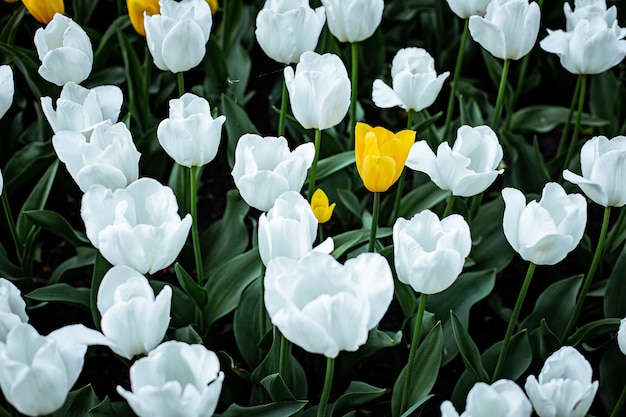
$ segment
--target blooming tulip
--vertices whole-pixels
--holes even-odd
[[[467,197],[481,193],[487,189],[504,170],[497,168],[503,157],[503,150],[494,131],[488,126],[472,127],[465,125],[458,128],[456,141],[451,149],[447,142],[440,143],[436,156],[425,141],[416,142],[412,147],[405,165],[414,170],[426,173],[439,188],[451,191],[453,195]]]
[[[157,137],[161,145],[168,155],[181,165],[188,167],[205,165],[214,159],[218,150],[222,127],[226,119],[224,115],[212,119],[210,106],[207,100],[190,93],[186,93],[179,99],[172,99],[169,103],[169,117],[160,123],[157,130]]]
[[[626,354],[626,318],[625,318],[620,321],[619,331],[618,329],[617,337],[618,345],[621,351],[625,356]]]
[[[264,265],[268,264],[271,259],[281,256],[297,259],[312,250],[312,246],[316,237],[318,223],[308,202],[297,191],[286,191],[277,198],[272,208],[266,213],[261,214],[259,219],[258,240],[259,252]],[[329,254],[333,249],[333,239],[327,239],[325,243],[316,249]]]
[[[350,106],[351,87],[346,68],[338,56],[330,53],[320,55],[314,52],[308,51],[302,54],[295,71],[289,66],[284,69],[284,75],[294,116],[305,129],[313,128],[323,130],[339,124],[345,116]]]
[[[369,330],[376,326],[386,311],[393,297],[393,280],[390,268],[385,258],[376,253],[365,253],[347,261],[342,265],[330,255],[313,251],[296,260],[284,257],[276,257],[268,264],[265,277],[265,305],[273,323],[287,339],[311,353],[320,353],[329,358],[335,358],[341,350],[355,351],[366,342]]]
[[[322,0],[322,4],[325,9],[329,29],[333,35],[341,42],[345,42],[356,43],[369,38],[380,24],[384,6],[384,0]]]
[[[538,34],[540,22],[540,7],[534,2],[529,4],[529,0],[492,0],[487,7],[485,17],[471,16],[469,22],[469,28],[472,38],[494,56],[501,59],[508,59],[517,60],[529,53],[536,41]]]
[[[364,123],[359,122],[356,126],[355,141],[356,165],[360,176],[366,188],[372,192],[385,192],[398,180],[404,167],[408,154],[415,139],[416,131],[404,130],[395,134],[382,127],[372,127]]]
[[[505,203],[503,223],[505,237],[514,250],[525,260],[538,265],[553,265],[564,259],[579,243],[583,235],[587,217],[587,206],[585,198],[579,194],[566,194],[565,190],[557,183],[549,183],[544,186],[540,202],[533,200],[527,206],[525,196],[519,190],[512,188],[506,188],[501,192]]]
[[[138,167],[140,155],[135,146],[130,132],[124,123],[120,122],[112,126],[108,124],[97,125],[88,139],[82,133],[71,131],[61,131],[55,134],[52,139],[53,146],[59,158],[66,166],[70,174],[84,193],[94,184],[100,184],[112,190],[125,187],[138,178]]]
[[[598,388],[598,381],[592,382],[592,368],[588,361],[574,348],[570,346],[564,346],[547,358],[537,380],[534,375],[528,376],[525,386],[526,391],[539,417],[584,417],[591,406]]]
[[[133,27],[138,34],[145,37],[146,35],[144,24],[144,14],[150,16],[160,13],[159,0],[126,0],[129,18]]]
[[[92,89],[87,89],[70,81],[64,86],[56,103],[56,110],[53,109],[51,97],[41,97],[41,103],[42,109],[52,129],[55,133],[65,130],[80,132],[88,136],[96,125],[104,122],[111,123],[117,123],[123,99],[122,91],[119,87],[111,85],[100,86]]]
[[[242,197],[247,204],[261,211],[267,211],[274,205],[274,201],[284,192],[289,190],[300,191],[305,181],[308,169],[312,163],[315,151],[313,143],[306,143],[298,146],[294,151],[290,151],[285,137],[263,137],[253,134],[245,134],[238,140],[235,151],[235,160],[232,172],[233,179]]]
[[[14,92],[14,79],[12,70],[10,66],[6,65],[2,65],[0,68],[0,119],[7,112],[11,105],[13,100]]]
[[[99,344],[107,345],[108,341],[102,334],[81,325],[70,325],[54,331],[47,336],[41,336],[30,324],[20,323],[11,328],[6,338],[6,343],[0,343],[0,386],[6,400],[21,413],[30,416],[47,415],[59,409],[64,403],[70,390],[76,381],[83,367],[85,354],[88,345]]]
[[[213,415],[220,395],[224,374],[220,370],[220,364],[216,354],[199,344],[189,345],[185,343],[172,340],[163,343],[153,350],[147,356],[136,361],[130,368],[131,391],[127,391],[120,386],[117,387],[117,392],[126,399],[134,412],[140,417],[209,417]]]
[[[257,16],[255,33],[257,41],[265,53],[275,61],[286,64],[299,62],[301,53],[314,50],[325,22],[324,7],[319,7],[314,10],[309,6],[308,0],[267,0]]]
[[[440,221],[436,214],[429,210],[425,210],[415,215],[409,220],[398,218],[393,227],[394,259],[398,280],[409,285],[417,292],[424,294],[433,294],[441,292],[451,286],[462,271],[465,259],[470,253],[472,243],[469,226],[462,216],[455,214],[448,216]]]
[[[42,78],[59,86],[63,86],[69,82],[79,83],[85,80],[91,72],[93,61],[93,50],[88,36],[84,30],[70,18],[57,13],[47,26],[36,31],[34,41],[41,64],[38,71]]]
[[[376,79],[373,84],[372,98],[376,106],[383,108],[398,106],[406,110],[420,111],[433,103],[440,91],[445,80],[449,75],[449,71],[437,76],[434,66],[434,60],[428,52],[421,48],[403,48],[393,58],[391,70],[393,88],[389,87],[382,80]]]
[[[572,30],[565,32],[561,30],[554,31],[548,30],[549,35],[539,43],[545,51],[557,54],[563,67],[570,72],[576,74],[596,74],[601,73],[619,64],[626,55],[626,42],[623,38],[626,34],[618,25],[616,18],[608,25],[602,15],[595,14],[586,19],[580,19]]]
[[[97,295],[97,307],[102,317],[101,322],[102,333],[111,341],[111,349],[119,355],[129,359],[136,355],[149,352],[153,349],[162,341],[170,321],[170,310],[172,294],[171,286],[166,285],[156,297],[146,277],[129,267],[122,265],[112,267],[104,276],[99,287]]]
[[[310,205],[314,215],[319,223],[325,223],[329,221],[332,215],[336,203],[330,204],[327,196],[322,189],[317,189],[312,196]]]
[[[64,0],[23,0],[23,4],[35,19],[41,23],[48,24],[54,18],[55,14],[64,14]]]
[[[618,136],[610,140],[604,136],[596,136],[585,143],[581,150],[581,161],[582,177],[568,170],[563,171],[563,177],[567,180],[578,185],[591,200],[605,207],[609,206],[620,207],[626,204],[626,191],[623,186],[622,178],[626,175],[626,136]]]
[[[502,379],[497,381],[490,385],[483,382],[479,382],[474,385],[469,392],[466,403],[466,409],[462,416],[465,417],[530,417],[532,412],[532,408],[531,404],[521,388],[511,380]],[[459,415],[450,401],[445,401],[441,406],[442,417],[459,417]]]
[[[12,327],[20,323],[25,323],[29,320],[25,310],[26,305],[18,288],[8,280],[4,278],[0,278],[0,342],[2,343],[6,342],[6,338],[9,331]]]
[[[81,215],[86,227],[86,233],[91,242],[112,265],[126,265],[143,274],[155,272],[170,265],[176,258],[185,243],[192,221],[190,214],[183,219],[179,218],[176,199],[171,189],[150,178],[141,178],[125,188],[113,191],[101,185],[93,185],[82,197]]]
[[[491,0],[447,0],[449,6],[454,13],[461,18],[466,19],[474,15],[480,16],[484,16],[486,12],[487,7]]]
[[[186,71],[198,65],[204,57],[212,25],[212,16],[210,7],[205,0],[183,0],[179,2],[172,0],[160,0],[160,14],[144,16],[144,24],[148,48],[157,67],[162,70],[166,70],[176,73]]]
[[[578,22],[583,19],[587,19],[594,15],[602,15],[608,26],[612,26],[613,21],[615,21],[617,17],[617,10],[615,6],[610,7],[607,11],[606,0],[574,0],[575,9],[572,9],[569,2],[564,2],[563,7],[566,20],[566,29],[568,32],[573,30]]]

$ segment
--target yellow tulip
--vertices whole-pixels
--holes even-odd
[[[144,11],[149,17],[160,12],[159,0],[126,0],[129,17],[132,25],[136,32],[142,36],[146,37],[144,25]]]
[[[56,13],[64,14],[65,10],[63,0],[23,0],[23,4],[35,19],[41,23],[46,24],[50,22]]]
[[[372,127],[359,121],[356,125],[355,134],[355,148],[357,168],[365,186],[370,192],[383,192],[388,190],[400,177],[410,150],[415,140],[416,132],[411,130],[404,130],[394,134],[394,133],[382,127]]]
[[[208,5],[209,4],[212,14],[215,14],[218,9],[218,0],[207,0]]]
[[[317,189],[314,193],[311,199],[311,208],[313,212],[319,223],[324,223],[330,220],[333,211],[336,203],[329,205],[329,200],[325,192],[321,189]]]
[[[19,1],[21,0],[3,0],[7,3],[15,3]]]

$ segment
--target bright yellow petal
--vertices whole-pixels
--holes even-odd
[[[209,5],[211,9],[212,14],[214,14],[217,12],[218,8],[218,0],[207,0],[207,2]]]
[[[396,164],[393,158],[381,156],[369,156],[365,158],[363,165],[363,173],[361,176],[365,186],[370,192],[384,192],[388,190],[395,181],[394,176],[396,168]]]
[[[317,189],[314,193],[311,199],[311,207],[313,212],[319,223],[324,223],[330,220],[333,211],[336,204],[334,203],[329,206],[329,200],[326,194],[322,189]]]
[[[52,19],[56,13],[64,14],[64,4],[63,0],[23,0],[23,3],[27,9],[36,20],[44,24],[48,24]]]
[[[358,171],[361,172],[363,160],[365,156],[365,137],[367,133],[372,131],[371,126],[361,122],[357,122],[355,129],[355,157]]]
[[[160,12],[160,9],[158,0],[126,0],[128,13],[132,25],[136,32],[142,36],[145,36],[144,19],[144,11],[147,15],[151,16]]]

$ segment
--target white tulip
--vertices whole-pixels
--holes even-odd
[[[466,19],[474,15],[480,16],[484,16],[486,12],[487,7],[491,0],[447,0],[449,6],[454,13],[462,19]]]
[[[510,380],[502,379],[490,385],[483,382],[479,382],[474,385],[469,392],[466,402],[466,410],[460,415],[463,417],[530,417],[532,413],[532,408],[531,404],[521,388],[514,382]],[[445,401],[441,406],[442,417],[459,417],[459,415],[450,401]]]
[[[13,101],[15,87],[14,82],[13,72],[10,66],[6,65],[0,65],[0,117],[1,119],[10,107]]]
[[[0,278],[0,342],[6,342],[6,338],[8,333],[12,327],[20,323],[24,323],[28,322],[28,317],[26,313],[26,305],[18,288],[11,282],[4,278]]]
[[[362,41],[370,37],[381,23],[384,6],[384,0],[321,0],[326,13],[329,30],[340,42],[347,42],[354,43]]]
[[[626,318],[625,318],[620,321],[619,331],[618,329],[617,338],[618,346],[623,354],[626,355]]]

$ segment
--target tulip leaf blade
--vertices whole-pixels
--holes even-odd
[[[124,417],[134,415],[130,407],[126,401],[121,401],[111,402],[109,396],[106,396],[103,401],[88,410],[91,417]]]
[[[360,381],[351,381],[348,387],[344,393],[340,395],[338,399],[332,405],[331,417],[340,417],[368,402],[380,397],[385,394],[386,390],[385,388],[379,388]]]
[[[50,415],[50,417],[83,417],[89,413],[89,410],[98,405],[100,402],[95,393],[90,383],[84,387],[74,391],[70,392],[66,400],[61,408]]]
[[[498,272],[503,270],[512,260],[515,253],[509,244],[504,235],[501,221],[494,221],[494,219],[502,219],[504,211],[504,201],[499,197],[481,206],[477,214],[472,220],[472,238],[476,243],[477,239],[481,242],[472,246],[471,256],[478,268],[495,268]]]
[[[29,221],[38,226],[53,233],[62,238],[74,247],[91,245],[91,243],[88,239],[85,234],[74,229],[72,227],[65,218],[55,211],[45,210],[28,210],[23,212]]]
[[[516,132],[547,133],[553,130],[557,127],[566,123],[569,115],[569,109],[565,107],[561,107],[552,105],[537,105],[523,108],[515,111],[511,116],[509,129]],[[588,113],[582,113],[581,126],[601,127],[609,125],[609,121],[594,116]]]
[[[454,311],[455,310],[450,310],[450,316],[455,339],[463,360],[468,370],[470,370],[478,381],[488,382],[490,379],[481,361],[480,353],[476,345]]]
[[[616,332],[620,324],[620,318],[606,318],[587,323],[575,331],[567,340],[567,345],[576,346],[586,341],[602,335],[608,335]]]
[[[282,376],[278,373],[274,373],[266,376],[259,382],[266,390],[270,396],[271,400],[275,402],[294,400],[296,399],[294,395],[287,386]]]
[[[48,285],[59,282],[70,271],[94,265],[97,251],[94,247],[79,247],[75,249],[78,254],[64,261],[55,268],[48,281]]]
[[[179,263],[176,263],[174,267],[177,279],[182,288],[189,297],[193,300],[197,307],[201,310],[207,305],[208,297],[208,293],[207,289],[201,286],[192,279],[192,278]]]
[[[96,329],[100,329],[100,314],[97,308],[97,295],[100,284],[105,274],[112,266],[102,255],[99,251],[96,254],[91,280],[90,297],[90,307],[92,316]]]
[[[316,179],[318,182],[343,169],[354,164],[355,164],[355,151],[346,151],[324,158],[319,161],[317,170]],[[308,184],[308,179],[304,182]]]
[[[335,249],[332,253],[332,257],[338,258],[351,249],[366,242],[369,239],[370,229],[358,229],[345,232],[333,237],[335,245]],[[392,235],[392,229],[388,227],[377,228],[376,237],[378,239],[390,236]]]
[[[249,368],[253,369],[257,367],[263,358],[262,350],[258,348],[261,336],[258,328],[259,322],[260,299],[259,295],[260,291],[260,280],[256,279],[243,291],[240,301],[234,313],[233,328],[236,343],[240,353]]]
[[[11,193],[15,190],[19,189],[26,181],[40,174],[41,171],[56,159],[56,155],[51,144],[51,140],[46,142],[36,142],[30,143],[14,153],[7,163],[2,172],[5,178],[4,188],[6,192]]]
[[[443,349],[444,341],[441,323],[437,323],[418,347],[416,353],[413,371],[412,384],[409,393],[407,404],[413,405],[421,401],[430,394],[430,391],[434,385],[438,375],[443,355]],[[393,417],[399,417],[405,410],[400,409],[401,405],[404,382],[406,378],[407,366],[405,366],[396,381],[393,388],[391,404]]]
[[[249,407],[243,407],[233,403],[225,412],[216,417],[246,417],[250,416],[259,417],[288,417],[293,415],[302,409],[307,403],[307,401],[289,401],[277,402]]]
[[[28,298],[39,301],[46,302],[58,302],[90,310],[90,291],[88,288],[80,287],[74,287],[68,284],[62,283],[58,283],[39,288],[36,289],[26,295]]]
[[[626,282],[623,277],[623,272],[626,267],[626,247],[625,245],[615,263],[607,282],[606,290],[603,304],[603,308],[605,317],[626,317]],[[626,211],[623,211],[619,214],[626,213]]]
[[[399,217],[410,218],[415,214],[426,209],[431,209],[443,201],[451,192],[438,188],[433,182],[429,181],[424,184],[417,187],[402,197],[398,214]]]
[[[0,417],[13,417],[12,415],[1,406],[0,407]]]
[[[419,416],[420,414],[421,413],[416,413],[417,410],[431,398],[434,397],[434,394],[429,394],[418,401],[409,407],[400,417],[406,417]]]
[[[228,163],[231,168],[234,166],[234,159],[236,144],[241,136],[248,133],[259,134],[258,130],[250,119],[243,107],[237,103],[230,97],[226,94],[222,94],[221,99],[221,109],[226,117],[226,121],[233,121],[225,124],[227,139],[227,153]]]

